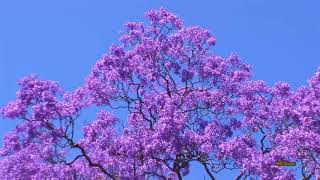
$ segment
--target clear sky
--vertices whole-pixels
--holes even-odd
[[[217,37],[215,52],[225,57],[232,52],[236,52],[245,62],[251,65],[254,79],[261,79],[271,85],[278,81],[285,81],[291,83],[294,88],[304,85],[320,64],[319,54],[320,50],[320,0],[209,0],[205,1],[185,0],[155,0],[151,1],[145,0],[116,0],[112,1],[102,0],[91,1],[87,0],[56,0],[52,1],[34,0],[0,0],[0,106],[4,105],[10,100],[14,99],[17,88],[16,81],[26,75],[33,73],[39,74],[41,78],[58,81],[67,90],[71,90],[80,85],[92,66],[112,43],[116,43],[123,24],[127,21],[143,21],[145,11],[163,6],[183,18],[186,25],[199,25],[208,29]],[[4,134],[15,126],[11,121],[3,120],[0,124],[0,143]],[[203,174],[197,171],[188,178],[203,177]],[[223,177],[231,180],[234,176],[224,176]]]

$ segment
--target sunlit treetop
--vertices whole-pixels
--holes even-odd
[[[65,92],[56,82],[43,80],[34,74],[19,81],[20,88],[15,99],[1,110],[2,117],[22,121],[13,131],[6,134],[3,147],[0,151],[0,176],[6,179],[161,179],[181,179],[192,171],[191,162],[203,167],[204,173],[213,179],[219,174],[228,173],[227,169],[233,169],[239,173],[235,178],[258,177],[262,179],[296,179],[300,171],[306,179],[320,175],[320,70],[310,80],[308,86],[292,91],[289,84],[281,82],[270,88],[262,81],[255,81],[251,79],[250,67],[242,62],[237,55],[233,54],[226,58],[218,56],[214,49],[216,38],[207,30],[198,26],[186,27],[181,18],[164,9],[148,11],[145,16],[150,23],[130,22],[125,24],[119,42],[111,47],[94,66],[82,85],[73,91]],[[82,112],[89,107],[96,107],[100,109],[94,120],[83,119]],[[297,162],[296,170],[276,165],[277,161]],[[117,117],[116,112],[126,112],[126,116]]]

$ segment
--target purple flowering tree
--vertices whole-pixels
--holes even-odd
[[[303,87],[295,91],[291,90],[289,84],[279,83],[270,88],[262,81],[251,81],[250,67],[242,62],[236,55],[223,58],[215,54],[213,48],[217,40],[207,30],[197,26],[185,27],[181,19],[162,8],[150,11],[145,14],[150,23],[146,25],[140,22],[128,22],[118,44],[113,46],[94,66],[82,86],[71,92],[65,92],[56,82],[43,80],[34,75],[26,77],[19,81],[20,88],[15,99],[1,110],[2,117],[16,120],[20,122],[14,130],[5,136],[3,146],[0,151],[0,176],[5,179],[181,179],[191,171],[190,163],[196,163],[202,166],[208,176],[214,179],[218,173],[225,173],[224,169],[236,169],[239,173],[234,179],[244,179],[248,177],[255,177],[263,179],[296,179],[298,170],[304,179],[311,179],[320,174],[320,71],[309,80],[309,86]],[[82,112],[89,107],[97,107],[101,110],[96,115],[96,119],[90,123],[83,125]],[[298,163],[294,169],[276,165],[276,161],[286,161]],[[122,119],[115,115],[117,111],[126,113],[128,118]]]

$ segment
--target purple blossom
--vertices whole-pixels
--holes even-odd
[[[273,86],[268,86],[262,81],[251,80],[250,66],[242,62],[238,55],[232,54],[226,58],[216,55],[210,48],[216,44],[216,38],[207,30],[197,26],[185,27],[181,19],[163,8],[150,11],[145,14],[150,23],[132,22],[126,23],[118,45],[112,45],[107,52],[94,66],[82,85],[73,91],[66,92],[61,89],[57,82],[42,80],[37,76],[33,75],[24,78],[18,82],[20,89],[16,95],[16,100],[9,102],[1,111],[2,117],[21,121],[18,126],[4,137],[3,146],[0,150],[0,178],[6,179],[181,179],[192,171],[191,162],[198,162],[212,179],[219,173],[224,173],[227,168],[240,168],[238,179],[249,176],[264,179],[294,179],[298,177],[295,171],[275,165],[275,161],[286,161],[297,162],[305,179],[320,175],[320,70],[309,81],[309,86],[293,90],[288,83],[278,83]],[[93,107],[100,109],[94,120],[88,121],[81,116],[84,110]],[[127,119],[117,117],[117,113],[128,113]]]

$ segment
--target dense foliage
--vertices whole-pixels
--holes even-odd
[[[181,179],[191,171],[190,162],[201,165],[207,175],[214,179],[217,173],[225,173],[224,169],[238,169],[239,175],[235,178],[258,177],[262,179],[296,179],[298,170],[306,179],[320,175],[320,70],[311,78],[308,86],[293,90],[288,83],[278,83],[273,87],[269,87],[262,81],[255,81],[251,79],[250,67],[244,63],[235,55],[225,58],[216,55],[213,48],[217,40],[207,30],[197,26],[185,27],[181,19],[164,9],[150,11],[145,14],[150,23],[132,22],[127,23],[118,45],[113,45],[107,53],[97,62],[84,82],[80,87],[71,92],[65,92],[56,82],[43,80],[34,75],[26,77],[19,81],[20,88],[15,99],[1,110],[2,117],[22,121],[16,128],[5,136],[3,146],[0,152],[0,176],[4,179],[170,179]],[[101,109],[91,123],[83,124],[81,113],[89,107],[97,107]],[[276,161],[296,162],[297,166],[291,168],[275,165]],[[127,112],[125,119],[116,116],[116,112]]]

